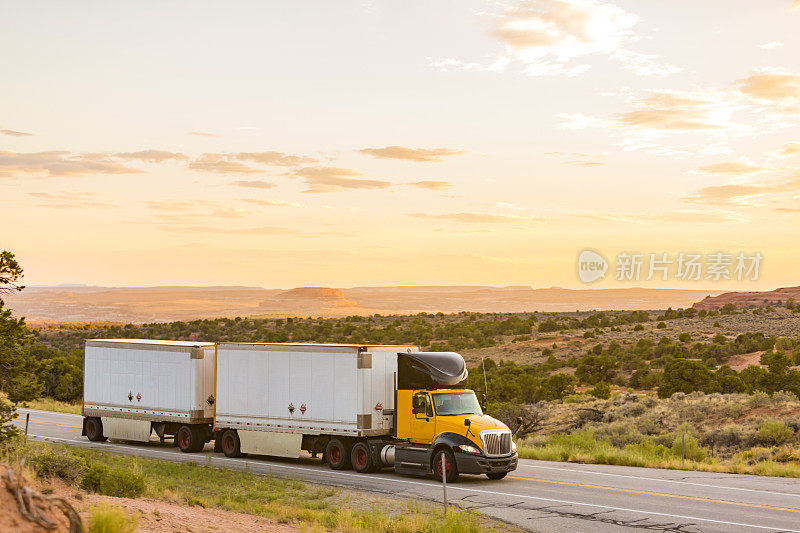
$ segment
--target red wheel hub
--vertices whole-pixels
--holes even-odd
[[[342,452],[338,446],[332,446],[330,452],[330,458],[333,463],[338,464],[340,461],[342,456]]]
[[[446,454],[441,453],[437,462],[437,472],[439,476],[442,476],[442,462],[444,462],[446,475],[449,475],[451,469],[451,465],[449,460]]]
[[[362,467],[366,466],[367,460],[367,454],[363,448],[357,448],[355,455],[355,462],[358,467]]]
[[[180,435],[180,442],[181,446],[185,448],[189,446],[189,440],[188,431],[182,431]]]
[[[231,435],[227,435],[224,439],[223,444],[224,449],[229,453],[233,451],[234,447],[234,440]]]

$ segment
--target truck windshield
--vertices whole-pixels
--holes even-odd
[[[474,392],[459,392],[457,393],[433,393],[432,396],[436,414],[440,416],[456,415],[483,414]]]

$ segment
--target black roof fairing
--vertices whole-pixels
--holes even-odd
[[[460,354],[453,352],[421,352],[405,353],[399,352],[398,357],[398,375],[397,388],[405,390],[425,389],[429,390],[445,388],[461,388],[465,385],[468,373],[464,359]]]

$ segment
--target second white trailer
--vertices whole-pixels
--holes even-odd
[[[398,351],[415,352],[419,349],[414,346],[347,345],[331,344],[268,344],[220,343],[217,347],[217,399],[215,425],[215,449],[230,455],[249,453],[287,457],[299,457],[302,449],[319,454],[331,437],[359,437],[389,435],[393,430],[394,393]]]

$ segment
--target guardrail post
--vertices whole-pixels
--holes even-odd
[[[682,452],[681,459],[683,465],[685,458],[685,433],[682,433]]]
[[[30,417],[30,413],[26,413],[25,431],[25,435],[27,439],[28,434],[28,430]]]
[[[446,477],[447,479],[446,462],[446,455],[443,453],[440,454],[441,462],[442,475],[443,487],[443,505],[444,511],[445,517],[448,509],[447,494],[447,484]]]

